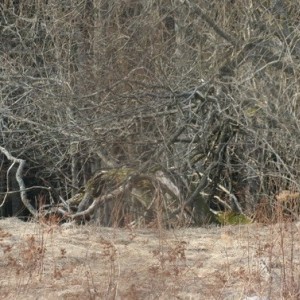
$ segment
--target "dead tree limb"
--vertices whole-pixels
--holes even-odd
[[[38,213],[38,212],[30,203],[27,197],[26,188],[24,182],[22,178],[22,174],[25,164],[25,160],[16,158],[9,153],[5,148],[0,146],[0,150],[7,158],[9,160],[13,162],[13,164],[18,163],[19,165],[16,172],[16,179],[20,188],[20,193],[21,199],[23,203],[25,206],[34,217],[37,217]]]
[[[131,182],[128,183],[124,185],[122,185],[110,193],[107,194],[102,196],[98,197],[95,198],[90,206],[86,209],[82,211],[76,213],[70,216],[70,218],[75,219],[83,218],[92,214],[102,203],[113,200],[116,197],[122,194],[132,186]]]
[[[162,171],[157,171],[154,175],[142,174],[135,174],[131,175],[126,179],[117,187],[113,190],[105,194],[94,197],[92,191],[95,187],[90,187],[86,197],[86,194],[83,198],[84,205],[79,204],[77,212],[67,217],[74,219],[80,219],[91,215],[97,208],[103,204],[113,200],[121,196],[125,193],[132,190],[136,185],[144,180],[150,182],[154,186],[159,186],[161,190],[165,191],[167,193],[177,199],[181,199],[181,195],[178,188],[169,178],[164,175]],[[89,201],[85,201],[88,196],[90,201],[92,198],[92,202],[88,207],[87,205]]]

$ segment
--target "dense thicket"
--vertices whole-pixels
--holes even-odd
[[[25,1],[5,1],[1,3],[0,52],[0,109],[1,145],[14,156],[26,160],[25,180],[26,186],[51,187],[51,200],[57,202],[75,195],[96,171],[110,168],[117,169],[125,166],[142,173],[152,172],[154,166],[165,171],[182,190],[181,201],[192,208],[196,206],[200,196],[214,209],[224,209],[227,203],[232,209],[252,215],[261,202],[272,208],[275,194],[282,190],[299,190],[299,145],[300,138],[299,79],[300,39],[299,16],[300,4],[294,0],[270,1],[223,1],[139,0]],[[13,172],[7,173],[11,165],[2,154],[1,176],[3,197],[7,191]],[[32,197],[43,194],[49,199],[49,193],[40,187]]]

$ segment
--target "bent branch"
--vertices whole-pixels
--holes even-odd
[[[25,164],[25,160],[16,158],[9,153],[6,149],[0,146],[0,150],[7,158],[9,160],[13,162],[13,164],[18,163],[19,165],[16,172],[16,179],[20,188],[20,193],[21,199],[23,203],[25,206],[34,217],[37,217],[38,213],[36,209],[31,205],[27,197],[25,184],[22,178],[22,174]]]

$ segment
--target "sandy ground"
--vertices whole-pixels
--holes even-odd
[[[79,226],[72,224],[64,224],[63,226],[32,223],[25,223],[15,218],[0,219],[0,242],[1,260],[0,295],[1,299],[245,299],[249,300],[268,299],[300,299],[300,244],[299,225],[293,223],[264,226],[257,224],[239,226],[178,229],[169,231],[153,229],[141,230],[129,228],[123,229],[102,228],[92,225]]]

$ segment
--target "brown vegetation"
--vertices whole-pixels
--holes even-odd
[[[0,5],[0,215],[26,217],[35,221],[24,223],[16,219],[0,220],[1,281],[0,297],[7,299],[191,299],[260,299],[299,299],[299,275],[300,111],[299,107],[300,83],[299,61],[300,57],[299,2],[290,0],[212,1],[200,0],[77,0],[17,1],[4,0]],[[236,226],[204,228],[210,222],[240,224]],[[257,223],[245,225],[250,219]]]
[[[8,218],[0,221],[1,280],[0,289],[1,299],[162,299],[281,299],[297,300],[300,295],[299,275],[300,269],[299,227],[292,223],[263,226],[256,224],[236,226],[201,228],[188,228],[169,231],[153,229],[141,230],[130,228],[105,228],[93,225],[79,226],[73,224],[59,226],[54,222],[46,224],[24,223],[15,218]]]
[[[173,212],[189,211],[191,222],[197,225],[205,223],[209,208],[218,211],[229,210],[244,215],[252,216],[264,201],[267,211],[274,211],[276,204],[276,195],[282,190],[299,191],[299,59],[300,55],[298,3],[294,1],[182,1],[178,0],[160,1],[52,1],[5,1],[1,3],[0,53],[1,67],[0,79],[1,89],[0,123],[1,135],[1,153],[0,188],[2,203],[2,215],[15,215],[21,210],[20,199],[33,216],[38,214],[38,199],[44,199],[44,204],[55,206],[63,214],[73,217],[99,206],[108,219],[117,208],[96,201],[118,193],[118,200],[128,192],[125,187],[132,187],[133,178],[153,175],[157,169],[162,171],[166,180],[181,192]],[[111,169],[119,171],[123,168],[133,169],[134,173],[117,185],[112,182],[95,197],[87,200],[88,182],[96,173]],[[64,204],[75,195],[84,192],[85,200],[74,213]],[[158,196],[166,203],[162,185],[152,178],[156,193],[152,199]],[[24,164],[22,179],[19,173],[18,162]],[[122,205],[131,206],[130,201],[125,197]]]

